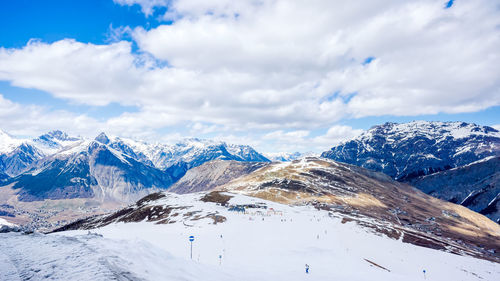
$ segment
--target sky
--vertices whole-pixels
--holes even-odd
[[[98,0],[75,1],[55,0],[39,1],[18,0],[1,2],[0,12],[0,129],[19,136],[35,136],[57,128],[70,134],[92,137],[103,131],[109,134],[156,142],[172,142],[187,137],[197,137],[251,145],[261,152],[322,151],[377,124],[418,120],[441,121],[465,121],[500,128],[500,0],[423,0],[419,1],[361,0]]]

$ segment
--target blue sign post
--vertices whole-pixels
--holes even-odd
[[[189,236],[190,246],[191,251],[190,252],[190,256],[192,260],[192,247],[194,239],[194,236]]]
[[[423,271],[424,279],[426,279],[426,270],[424,269]]]

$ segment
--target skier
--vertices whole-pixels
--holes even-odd
[[[307,264],[305,264],[305,271],[307,275],[309,272],[309,265]]]

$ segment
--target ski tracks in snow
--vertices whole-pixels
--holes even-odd
[[[54,235],[33,234],[27,235],[16,233],[0,234],[0,280],[106,280],[141,280],[126,269],[129,263],[123,260],[117,256],[99,249],[98,244],[102,238],[94,235],[87,235],[76,237],[69,237]]]

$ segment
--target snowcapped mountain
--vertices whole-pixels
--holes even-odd
[[[222,142],[194,139],[187,139],[174,145],[164,144],[151,144],[141,141],[117,137],[109,137],[104,133],[99,134],[93,141],[79,137],[72,137],[61,131],[53,131],[32,140],[26,139],[17,139],[5,133],[0,133],[1,147],[3,152],[0,156],[0,170],[1,178],[12,177],[6,184],[12,183],[21,201],[34,201],[46,199],[95,198],[101,200],[116,200],[122,202],[131,202],[151,192],[166,189],[185,174],[189,169],[215,159],[242,161],[270,161],[249,146],[227,144]]]
[[[50,155],[55,153],[61,150],[62,148],[70,146],[74,144],[83,140],[83,138],[79,137],[75,137],[69,136],[65,133],[59,130],[55,130],[40,136],[32,141],[33,145],[37,147],[40,150],[46,155]]]
[[[66,134],[60,131],[53,131],[34,139],[24,139],[16,138],[0,130],[0,164],[1,172],[10,176],[16,176],[22,173],[32,166],[32,164],[45,157],[53,154],[59,151],[64,147],[68,146],[82,140],[81,138],[70,137]]]
[[[179,179],[190,169],[201,165],[206,162],[213,160],[231,160],[247,162],[269,162],[269,160],[249,146],[245,145],[240,145],[228,144],[224,142],[208,140],[203,140],[195,138],[186,139],[173,145],[169,144],[150,144],[127,139],[123,139],[115,138],[110,141],[110,145],[116,149],[124,152],[129,149],[134,150],[137,154],[136,160],[148,163],[152,163],[152,165],[167,172],[172,175],[174,179]],[[125,150],[121,147],[128,147]]]
[[[269,162],[269,160],[249,146],[243,145],[234,145],[223,142],[190,138],[192,139],[187,139],[174,145],[163,145],[159,151],[155,151],[152,155],[156,166],[167,168],[180,163],[185,163],[190,168],[198,166],[208,161],[217,159],[222,160],[248,161],[255,162]]]
[[[464,166],[432,174],[411,179],[409,183],[426,193],[438,198],[459,204],[484,215],[499,223],[500,223],[500,157],[489,157]]]
[[[355,165],[382,172],[398,180],[408,180],[414,177],[420,176],[465,165],[489,156],[500,155],[500,131],[490,127],[461,122],[438,122],[417,121],[403,124],[389,123],[373,127],[358,137],[333,147],[330,151],[325,152],[320,156],[327,158]]]
[[[10,152],[6,154],[0,155],[0,159],[2,163],[3,174],[4,173],[10,176],[15,176],[23,172],[28,168],[36,161],[43,158],[45,156],[43,152],[33,145],[27,142],[24,142],[15,148]]]
[[[274,161],[284,162],[296,160],[305,157],[314,157],[319,155],[313,152],[307,152],[303,153],[299,152],[277,152],[275,153],[266,153],[264,154],[269,160]]]
[[[102,133],[95,141],[89,141],[83,140],[35,163],[27,172],[11,179],[14,184],[13,188],[18,189],[19,201],[34,201],[46,199],[85,198],[96,198],[102,200],[116,200],[122,202],[131,202],[154,191],[168,188],[173,182],[172,177],[160,170],[140,162],[127,155],[115,150],[102,140]]]

